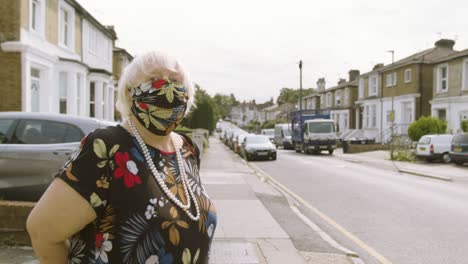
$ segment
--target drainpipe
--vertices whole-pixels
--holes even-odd
[[[423,104],[423,79],[424,61],[425,55],[422,56],[422,61],[420,65],[419,78],[419,91],[420,95],[419,102],[419,116],[422,116]],[[417,119],[416,114],[415,112],[414,121],[418,120]],[[431,92],[433,92],[432,90]],[[434,87],[433,88],[434,90]]]

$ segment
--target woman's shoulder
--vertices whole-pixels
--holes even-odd
[[[189,136],[183,133],[176,133],[181,143],[182,149],[188,154],[186,154],[183,156],[190,155],[197,160],[198,166],[200,163],[200,151],[197,145],[198,144],[195,144]]]
[[[96,129],[88,134],[86,137],[89,138],[100,139],[104,141],[104,142],[115,143],[128,139],[130,135],[129,134],[122,126],[118,125],[114,126],[109,126],[104,128],[100,128]]]

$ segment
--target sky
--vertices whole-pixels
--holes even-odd
[[[276,100],[282,87],[299,88],[299,60],[303,60],[303,88],[316,87],[317,78],[325,77],[328,87],[335,86],[340,78],[348,78],[348,71],[354,69],[368,73],[376,63],[391,63],[390,49],[395,51],[395,61],[431,47],[439,38],[447,38],[456,40],[455,50],[468,49],[468,0],[397,0],[387,1],[365,0],[328,0],[324,1],[310,0],[196,0],[76,0],[104,25],[114,25],[119,39],[117,45],[135,55],[153,49],[165,51],[179,60],[190,73],[191,79],[212,95],[216,93],[228,94],[233,93],[239,101],[255,99],[257,103],[265,102],[272,97]]]

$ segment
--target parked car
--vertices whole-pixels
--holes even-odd
[[[458,165],[463,165],[463,164],[468,162],[468,133],[461,133],[456,135],[455,135],[452,140],[451,145],[450,155],[453,161]]]
[[[83,137],[97,128],[101,128],[117,124],[112,122],[100,121],[96,119],[57,114],[45,113],[7,112],[1,112],[0,118],[0,194],[4,199],[27,200],[34,201],[38,199],[49,185],[55,175],[78,147]]]
[[[244,137],[240,137],[243,135],[249,134],[245,131],[241,130],[239,131],[234,133],[233,138],[233,150],[235,153],[239,153],[240,152],[240,148],[242,141],[239,140],[243,140]]]
[[[274,128],[270,129],[262,129],[260,133],[261,135],[265,135],[268,136],[268,137],[272,143],[276,145],[275,136],[275,132]]]
[[[284,124],[276,124],[274,130],[274,138],[277,145],[282,147],[285,149],[293,149],[293,147],[291,139],[291,124],[287,123],[282,123]]]
[[[245,137],[249,135],[253,135],[254,134],[246,133],[241,133],[243,134],[239,134],[236,142],[237,146],[235,148],[235,152],[240,155],[242,156],[242,142],[244,141]]]
[[[416,156],[419,158],[424,159],[428,161],[440,160],[445,163],[451,163],[451,157],[450,153],[452,138],[453,140],[453,135],[427,135],[422,137],[418,142],[416,148]]]
[[[267,136],[261,135],[247,135],[244,140],[242,144],[242,154],[244,158],[248,161],[256,159],[270,159],[277,160],[277,155],[276,146],[271,142]]]

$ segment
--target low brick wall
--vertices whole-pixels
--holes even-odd
[[[13,245],[30,245],[31,243],[28,235],[26,229],[26,222],[27,218],[35,204],[31,202],[4,201],[0,201],[0,244]]]
[[[350,144],[348,148],[348,152],[346,153],[357,153],[374,151],[381,150],[388,150],[390,149],[388,145],[376,144]]]

